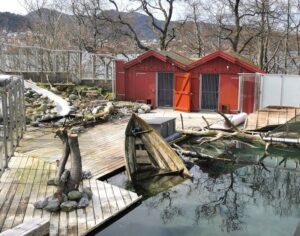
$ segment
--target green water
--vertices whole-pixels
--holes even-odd
[[[249,165],[245,166],[217,161],[207,162],[194,166],[191,170],[194,176],[194,180],[187,180],[181,184],[144,200],[142,204],[96,235],[133,235],[152,236],[161,235],[165,236],[172,235],[217,235],[262,235],[266,236],[287,235],[293,235],[300,221],[300,169],[298,165],[299,159],[294,157],[289,159],[277,156],[264,158],[265,166],[257,165]],[[111,179],[110,182],[122,186],[128,184],[124,173]]]

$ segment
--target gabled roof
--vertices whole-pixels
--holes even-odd
[[[177,53],[170,51],[160,51],[160,52],[152,50],[150,50],[139,56],[135,59],[126,63],[125,63],[124,67],[127,68],[129,68],[135,65],[140,63],[144,60],[150,57],[155,57],[160,60],[164,62],[167,62],[168,60],[169,59],[171,63],[175,64],[175,65],[184,70],[187,68],[187,64],[188,65],[193,61]]]
[[[160,51],[161,54],[165,55],[165,56],[177,61],[181,63],[181,64],[188,65],[192,63],[194,61],[184,56],[172,51]]]
[[[252,72],[266,73],[262,70],[251,61],[249,60],[237,53],[235,53],[231,51],[227,52],[221,51],[216,51],[210,54],[209,54],[194,62],[189,65],[189,69],[192,69],[214,59],[219,57],[232,63],[237,64],[242,67]]]
[[[232,63],[237,64],[253,73],[257,72],[262,73],[266,72],[262,70],[251,61],[237,53],[231,51],[227,52],[220,51],[216,51],[201,58],[195,61],[179,54],[171,51],[159,51],[149,50],[135,59],[124,64],[124,68],[129,68],[135,65],[140,63],[144,60],[150,57],[155,57],[163,62],[167,62],[168,60],[175,65],[184,70],[187,71],[206,63],[214,59],[219,57]]]

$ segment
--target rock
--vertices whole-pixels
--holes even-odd
[[[82,171],[82,179],[89,179],[93,176],[92,175],[91,171],[84,171],[86,170]]]
[[[54,200],[49,200],[47,204],[44,208],[46,210],[50,212],[55,212],[59,211],[60,207],[60,203],[59,199],[52,199]]]
[[[86,187],[82,189],[82,192],[86,194],[87,194],[88,198],[88,199],[92,199],[93,193],[90,187]]]
[[[57,186],[56,185],[55,179],[50,179],[47,181],[47,185]]]
[[[84,208],[88,206],[89,204],[89,199],[86,197],[82,197],[79,202],[77,206],[77,208]]]
[[[143,109],[139,108],[138,111],[139,114],[145,114],[145,111]]]
[[[69,96],[69,100],[72,100],[70,101],[75,100],[77,99],[77,96],[74,94],[70,94]]]
[[[41,104],[40,109],[44,112],[46,112],[48,108],[47,104],[46,103],[42,103],[44,104]]]
[[[67,201],[63,202],[60,206],[60,208],[62,211],[69,212],[77,208],[77,202],[75,201]]]
[[[34,203],[34,207],[37,209],[41,209],[45,208],[48,203],[48,199],[46,197],[46,199],[38,201]]]
[[[147,104],[143,104],[140,108],[140,109],[144,110],[145,113],[149,113],[151,111],[151,107]]]
[[[63,193],[62,196],[62,202],[64,202],[68,201],[68,199],[67,195]]]
[[[77,200],[81,199],[82,195],[82,193],[76,190],[72,191],[68,193],[68,198],[69,200],[73,200],[77,201]]]

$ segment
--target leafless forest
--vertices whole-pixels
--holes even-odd
[[[6,31],[2,29],[1,42],[8,42],[13,44],[32,45],[53,49],[77,49],[93,53],[104,53],[129,55],[139,53],[149,49],[164,50],[173,50],[189,57],[200,57],[215,50],[230,50],[238,53],[250,59],[260,67],[268,72],[285,74],[290,73],[299,74],[300,54],[300,0],[294,0],[193,0],[130,0],[124,1],[112,0],[21,0],[27,10],[28,28],[25,33],[12,36]]]

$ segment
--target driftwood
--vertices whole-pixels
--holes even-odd
[[[211,139],[203,141],[200,145],[202,144],[211,142],[219,140],[219,139],[236,137],[237,138],[243,141],[244,141],[256,144],[266,145],[266,141],[262,140],[260,136],[256,136],[252,135],[242,132],[234,132],[214,130],[195,131],[193,130],[182,130],[181,132],[184,134],[193,136],[210,137],[211,137]]]
[[[54,182],[57,187],[57,192],[62,193],[67,193],[73,190],[78,190],[79,184],[81,180],[82,174],[82,166],[77,134],[68,134],[67,129],[60,129],[56,131],[56,135],[60,138],[63,144],[62,155],[61,160],[60,158],[57,174]],[[71,167],[70,171],[66,169],[66,164],[68,160],[69,156],[71,156]]]
[[[78,135],[76,134],[70,134],[68,137],[68,141],[70,149],[71,161],[71,166],[70,175],[68,180],[66,186],[68,192],[74,190],[78,190],[79,185],[82,177],[82,166],[81,157],[78,140]]]

